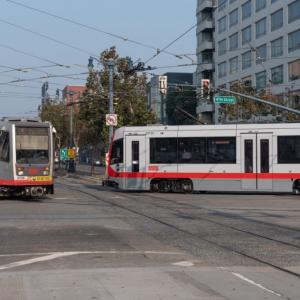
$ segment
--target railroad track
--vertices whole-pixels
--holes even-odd
[[[181,227],[166,221],[162,218],[156,217],[146,213],[140,211],[136,208],[128,207],[120,203],[116,203],[114,200],[110,200],[104,199],[94,193],[88,191],[84,191],[73,186],[69,186],[68,184],[58,183],[70,190],[72,190],[88,196],[98,201],[100,201],[109,205],[126,211],[160,224],[183,234],[199,241],[202,241],[229,252],[234,253],[248,259],[283,272],[298,278],[300,278],[300,273],[293,271],[265,260],[261,258],[248,253],[244,251],[241,251],[231,246],[228,246],[201,236],[192,232]],[[221,222],[219,222],[200,217],[204,221],[212,223],[218,226],[226,227],[227,229],[240,232],[241,233],[253,236],[257,238],[270,241],[289,247],[295,248],[300,251],[300,246],[298,245],[280,240],[266,236],[248,231],[239,229],[232,226],[229,226]],[[133,201],[136,203],[140,201],[140,199],[136,197],[126,193],[121,193],[122,197],[128,200]],[[163,200],[169,203],[180,205],[178,202],[165,199],[161,199],[161,197],[157,197],[152,194],[148,194],[144,197],[155,199]],[[163,206],[155,202],[155,207],[157,207],[169,210],[178,212],[178,209],[174,209]],[[190,245],[197,247],[197,243],[193,241],[189,241]],[[187,205],[191,208],[192,206]],[[276,224],[273,226],[277,226]]]

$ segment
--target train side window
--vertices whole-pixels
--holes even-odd
[[[300,162],[300,136],[278,136],[278,146],[277,150],[278,156],[278,164],[299,164]]]
[[[150,138],[150,163],[159,163],[164,164],[177,163],[177,138]]]
[[[205,163],[206,157],[206,139],[204,138],[192,137],[194,138],[179,138],[178,141],[179,152],[178,159],[178,163]]]
[[[253,173],[253,140],[249,139],[244,141],[244,155],[245,159],[244,164],[245,173]]]
[[[223,164],[228,163],[236,163],[236,138],[234,137],[208,137],[207,140],[207,163],[221,163]]]
[[[9,154],[10,150],[9,143],[10,143],[9,138],[9,133],[5,131],[1,130],[0,133],[0,161],[4,161],[8,162],[9,160]]]
[[[123,139],[119,139],[115,141],[114,140],[112,147],[112,152],[110,162],[112,164],[123,163]]]

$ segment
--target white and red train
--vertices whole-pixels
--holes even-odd
[[[5,196],[9,195],[22,196],[40,197],[48,193],[53,193],[53,159],[54,155],[53,150],[53,128],[51,124],[47,122],[41,122],[35,119],[13,118],[4,118],[0,120],[0,194]]]
[[[116,130],[114,136],[112,146],[110,150],[108,172],[109,180],[121,189],[134,190],[169,191],[228,191],[289,192],[300,193],[300,123],[276,123],[274,124],[246,124],[224,125],[168,126],[159,125],[135,127],[123,127]]]

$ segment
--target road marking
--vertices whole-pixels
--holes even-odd
[[[2,257],[7,256],[12,256],[10,257],[19,256],[29,256],[42,255],[44,256],[19,261],[7,264],[0,266],[0,271],[14,268],[41,262],[52,260],[63,257],[78,255],[85,254],[116,254],[120,255],[121,254],[125,255],[136,254],[145,255],[149,254],[158,255],[181,255],[184,253],[178,252],[167,252],[151,250],[143,251],[120,251],[113,250],[109,251],[82,251],[66,252],[44,253],[31,253],[15,254],[7,255],[9,254],[1,255]]]
[[[190,261],[181,261],[179,262],[173,263],[173,265],[177,266],[186,267],[190,267],[194,266],[194,263]]]
[[[261,289],[270,293],[279,297],[283,297],[282,295],[274,291],[267,288],[260,284],[255,282],[240,274],[239,273],[231,272],[233,275],[241,279],[242,280],[247,282]]]

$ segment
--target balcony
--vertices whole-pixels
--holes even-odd
[[[196,113],[199,114],[207,112],[213,112],[214,110],[213,104],[210,102],[201,102],[201,104],[200,102],[196,108]]]
[[[200,53],[206,50],[213,50],[214,48],[214,42],[212,41],[202,41],[198,47],[197,48],[197,53]]]
[[[199,5],[197,8],[197,14],[204,10],[211,9],[215,6],[215,2],[217,1],[213,0],[203,0]]]
[[[213,71],[214,69],[214,64],[211,62],[203,62],[200,66],[199,64],[199,68],[200,72],[207,71]]]
[[[214,28],[214,24],[213,21],[209,19],[206,19],[202,21],[198,24],[197,29],[197,34],[205,30],[209,30],[208,29],[212,30]]]

